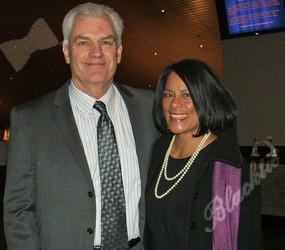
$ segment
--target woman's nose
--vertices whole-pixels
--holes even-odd
[[[183,104],[181,98],[176,96],[176,97],[173,98],[171,102],[171,107],[181,107]]]

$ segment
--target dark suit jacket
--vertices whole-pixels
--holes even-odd
[[[96,208],[93,185],[84,151],[73,115],[68,94],[68,81],[63,87],[38,99],[14,108],[11,113],[11,126],[10,149],[8,163],[7,180],[4,201],[4,213],[5,233],[9,250],[34,250],[38,249],[45,250],[63,250],[67,249],[82,250],[89,250],[93,249]],[[152,146],[158,135],[152,118],[153,92],[120,85],[116,85],[120,92],[127,106],[134,133],[140,168],[142,188],[142,197],[140,203],[140,230],[142,236],[145,222],[144,195],[147,171],[149,165]]]

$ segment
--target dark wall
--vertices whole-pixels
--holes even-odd
[[[259,140],[264,140],[266,136],[271,135],[273,138],[273,145],[285,146],[285,31],[278,33],[257,36],[226,40],[223,41],[224,55],[224,80],[236,99],[238,106],[238,129],[240,146],[252,145],[255,137],[259,137]]]

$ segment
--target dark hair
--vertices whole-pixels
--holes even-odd
[[[157,84],[154,108],[154,120],[157,127],[162,133],[169,133],[163,112],[162,105],[163,94],[169,74],[174,72],[183,80],[189,91],[199,119],[200,125],[198,131],[194,136],[200,136],[204,134],[208,131],[218,134],[223,129],[234,126],[236,123],[237,108],[234,100],[230,92],[224,85],[211,66],[202,61],[195,59],[185,59],[169,66],[164,70],[159,79]]]

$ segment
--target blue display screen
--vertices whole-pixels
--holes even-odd
[[[259,34],[259,32],[269,30],[276,29],[280,29],[285,27],[285,19],[284,0],[225,0],[225,8],[227,20],[228,30],[230,35],[240,34],[245,33],[254,33]]]

